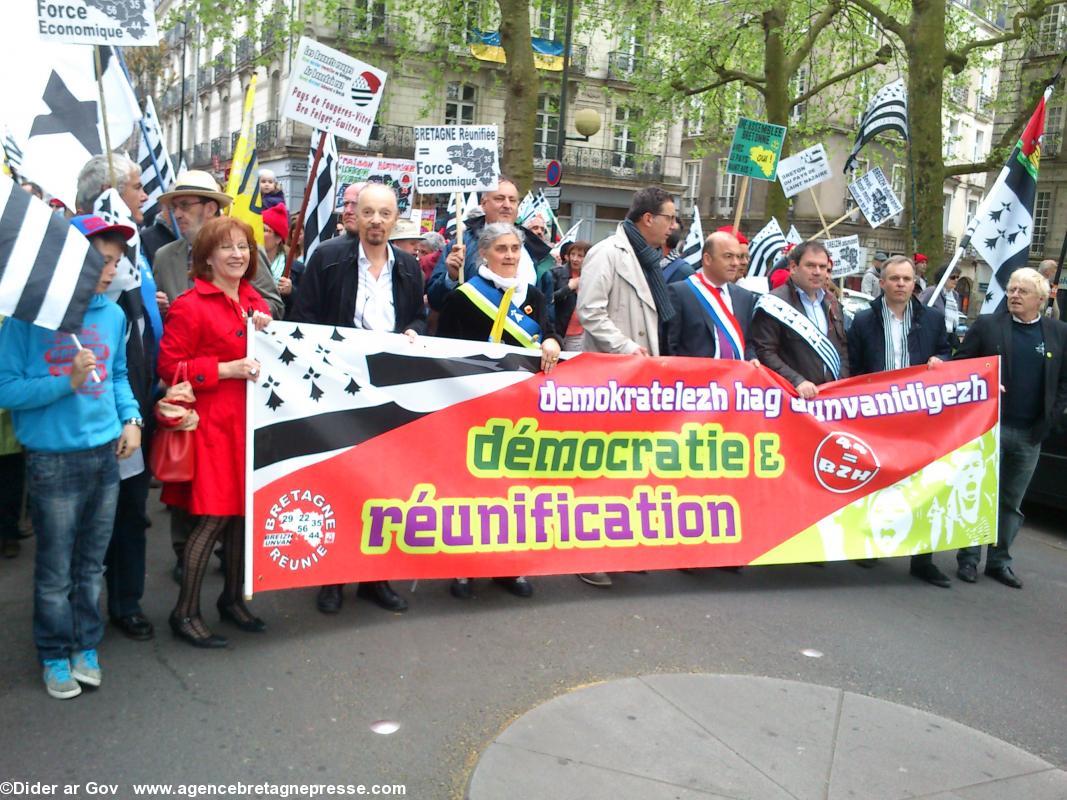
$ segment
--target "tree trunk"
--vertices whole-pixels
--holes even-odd
[[[530,9],[528,0],[498,0],[501,16],[500,35],[507,62],[505,69],[506,103],[501,170],[513,180],[521,198],[532,187],[533,171],[533,148],[539,87],[539,75],[534,64],[529,17]],[[564,135],[564,121],[560,120],[560,136]]]
[[[917,231],[917,250],[928,256],[931,268],[937,269],[944,258],[943,219],[944,199],[944,173],[942,125],[942,101],[945,64],[945,26],[946,0],[913,0],[907,39],[904,43],[908,59],[909,128],[910,138],[910,170],[915,193],[915,218],[912,224]]]
[[[792,75],[785,74],[786,56],[783,34],[786,22],[787,3],[779,2],[763,13],[762,22],[764,31],[765,57],[764,73],[767,77],[764,94],[767,121],[773,124],[787,126],[789,121],[791,82]],[[768,186],[766,212],[768,220],[773,217],[785,228],[788,214],[788,201],[778,181],[771,181]]]

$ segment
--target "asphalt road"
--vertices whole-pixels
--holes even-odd
[[[130,642],[111,629],[101,647],[104,686],[70,701],[54,701],[43,692],[31,637],[32,539],[16,561],[0,561],[0,786],[7,780],[83,784],[93,781],[118,785],[117,797],[131,797],[133,782],[188,784],[233,782],[404,784],[407,797],[431,800],[462,797],[476,758],[505,725],[534,706],[577,686],[611,678],[667,672],[742,674],[794,679],[869,695],[956,719],[1067,769],[1067,540],[1062,515],[1036,508],[1015,546],[1016,569],[1027,585],[1019,592],[988,580],[941,590],[908,577],[905,559],[883,562],[871,571],[844,564],[750,568],[737,575],[719,571],[619,575],[612,590],[595,589],[569,576],[536,579],[537,595],[524,602],[481,580],[474,600],[464,604],[448,596],[446,581],[397,586],[413,606],[404,616],[387,613],[347,592],[344,609],[334,618],[317,613],[310,589],[262,594],[251,605],[271,626],[266,635],[245,635],[204,615],[232,644],[227,651],[201,652],[173,639],[164,623],[176,596],[165,515],[154,505],[145,611],[158,627],[151,643]],[[204,606],[211,610],[222,576],[213,572],[204,590]],[[375,734],[370,726],[381,719],[400,723],[392,735]],[[947,573],[955,563],[950,553],[936,558]],[[806,647],[821,651],[821,659],[801,655]]]

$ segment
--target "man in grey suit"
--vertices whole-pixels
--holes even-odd
[[[699,271],[685,279],[668,285],[667,289],[677,314],[667,323],[667,355],[678,356],[753,360],[755,356],[754,349],[747,342],[748,327],[754,311],[756,298],[753,293],[733,283],[742,262],[742,246],[730,232],[716,231],[709,235],[704,243]]]

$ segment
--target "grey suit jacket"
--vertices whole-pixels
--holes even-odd
[[[712,320],[694,293],[687,279],[668,284],[667,288],[676,312],[667,326],[668,355],[712,358],[716,357],[717,345],[717,335]],[[740,325],[745,341],[745,360],[755,359],[755,350],[748,337],[749,324],[754,312],[756,297],[753,293],[735,284],[728,284],[725,288],[732,304],[734,315]]]

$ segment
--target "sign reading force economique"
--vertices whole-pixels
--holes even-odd
[[[363,146],[367,145],[384,90],[387,73],[373,66],[310,39],[302,37],[293,61],[283,113],[284,117],[321,129]]]
[[[35,0],[38,18],[37,29],[42,39],[67,43],[130,46],[156,46],[159,41],[154,9],[155,3],[126,1],[122,2],[95,0]]]
[[[496,124],[476,126],[415,126],[415,151],[417,166],[417,190],[424,194],[464,191],[483,191],[497,189],[499,173],[498,132]]]

